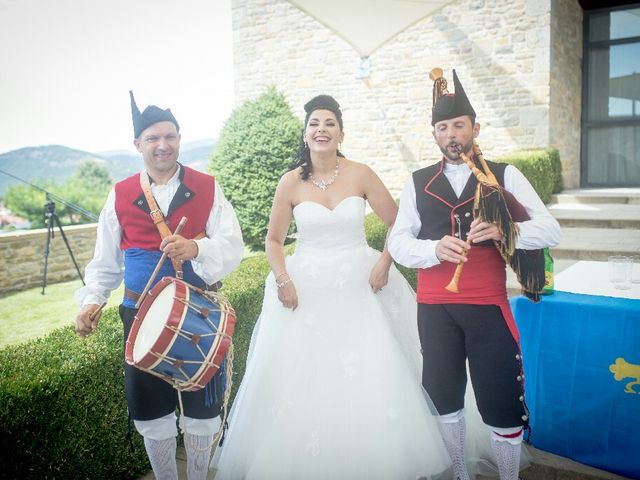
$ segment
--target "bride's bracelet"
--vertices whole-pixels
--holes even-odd
[[[278,283],[276,280],[276,285],[278,288],[282,288],[283,287],[292,281],[291,278],[289,278],[287,279],[281,283]]]
[[[282,272],[275,276],[275,279],[277,283],[278,278],[284,275],[287,275],[288,277],[288,273],[285,271]]]

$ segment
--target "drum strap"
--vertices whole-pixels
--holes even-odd
[[[145,172],[140,172],[140,184],[150,209],[150,215],[153,222],[156,226],[160,234],[162,239],[172,234],[166,222],[164,215],[158,206],[152,193],[148,174]],[[182,271],[180,262],[175,261],[171,259],[177,277],[182,279]],[[203,231],[193,238],[197,240],[205,237],[206,233]]]
[[[162,238],[163,239],[172,234],[166,222],[163,214],[156,202],[152,192],[147,172],[140,172],[140,184],[150,209],[150,215],[153,222],[156,226]],[[182,268],[180,262],[173,259],[171,259],[177,278],[182,278]]]

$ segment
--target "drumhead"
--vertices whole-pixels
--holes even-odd
[[[134,343],[133,350],[133,359],[136,363],[149,352],[162,332],[171,311],[176,291],[176,286],[174,282],[169,282],[153,301],[148,310],[142,322]]]

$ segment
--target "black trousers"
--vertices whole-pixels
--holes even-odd
[[[151,420],[165,416],[175,411],[179,404],[177,390],[165,380],[139,369],[124,362],[125,380],[125,392],[128,410],[132,420]],[[214,390],[214,402],[207,406],[207,393],[204,388],[194,392],[181,392],[184,415],[192,418],[203,419],[213,418],[219,415],[222,407],[224,386],[221,381],[221,370],[214,377],[210,385]],[[119,312],[123,323],[125,344],[137,310],[121,306]]]
[[[484,422],[489,425],[502,428],[515,427],[526,424],[528,420],[525,415],[522,367],[519,347],[513,338],[498,306],[491,305],[441,304],[436,305],[418,304],[418,330],[423,353],[423,367],[422,382],[440,415],[456,412],[464,407],[464,397],[467,381],[467,361],[478,408]]]

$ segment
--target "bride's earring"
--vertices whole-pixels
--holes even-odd
[[[304,146],[305,150],[308,150],[308,145],[306,139],[304,139],[303,142],[304,142]]]

